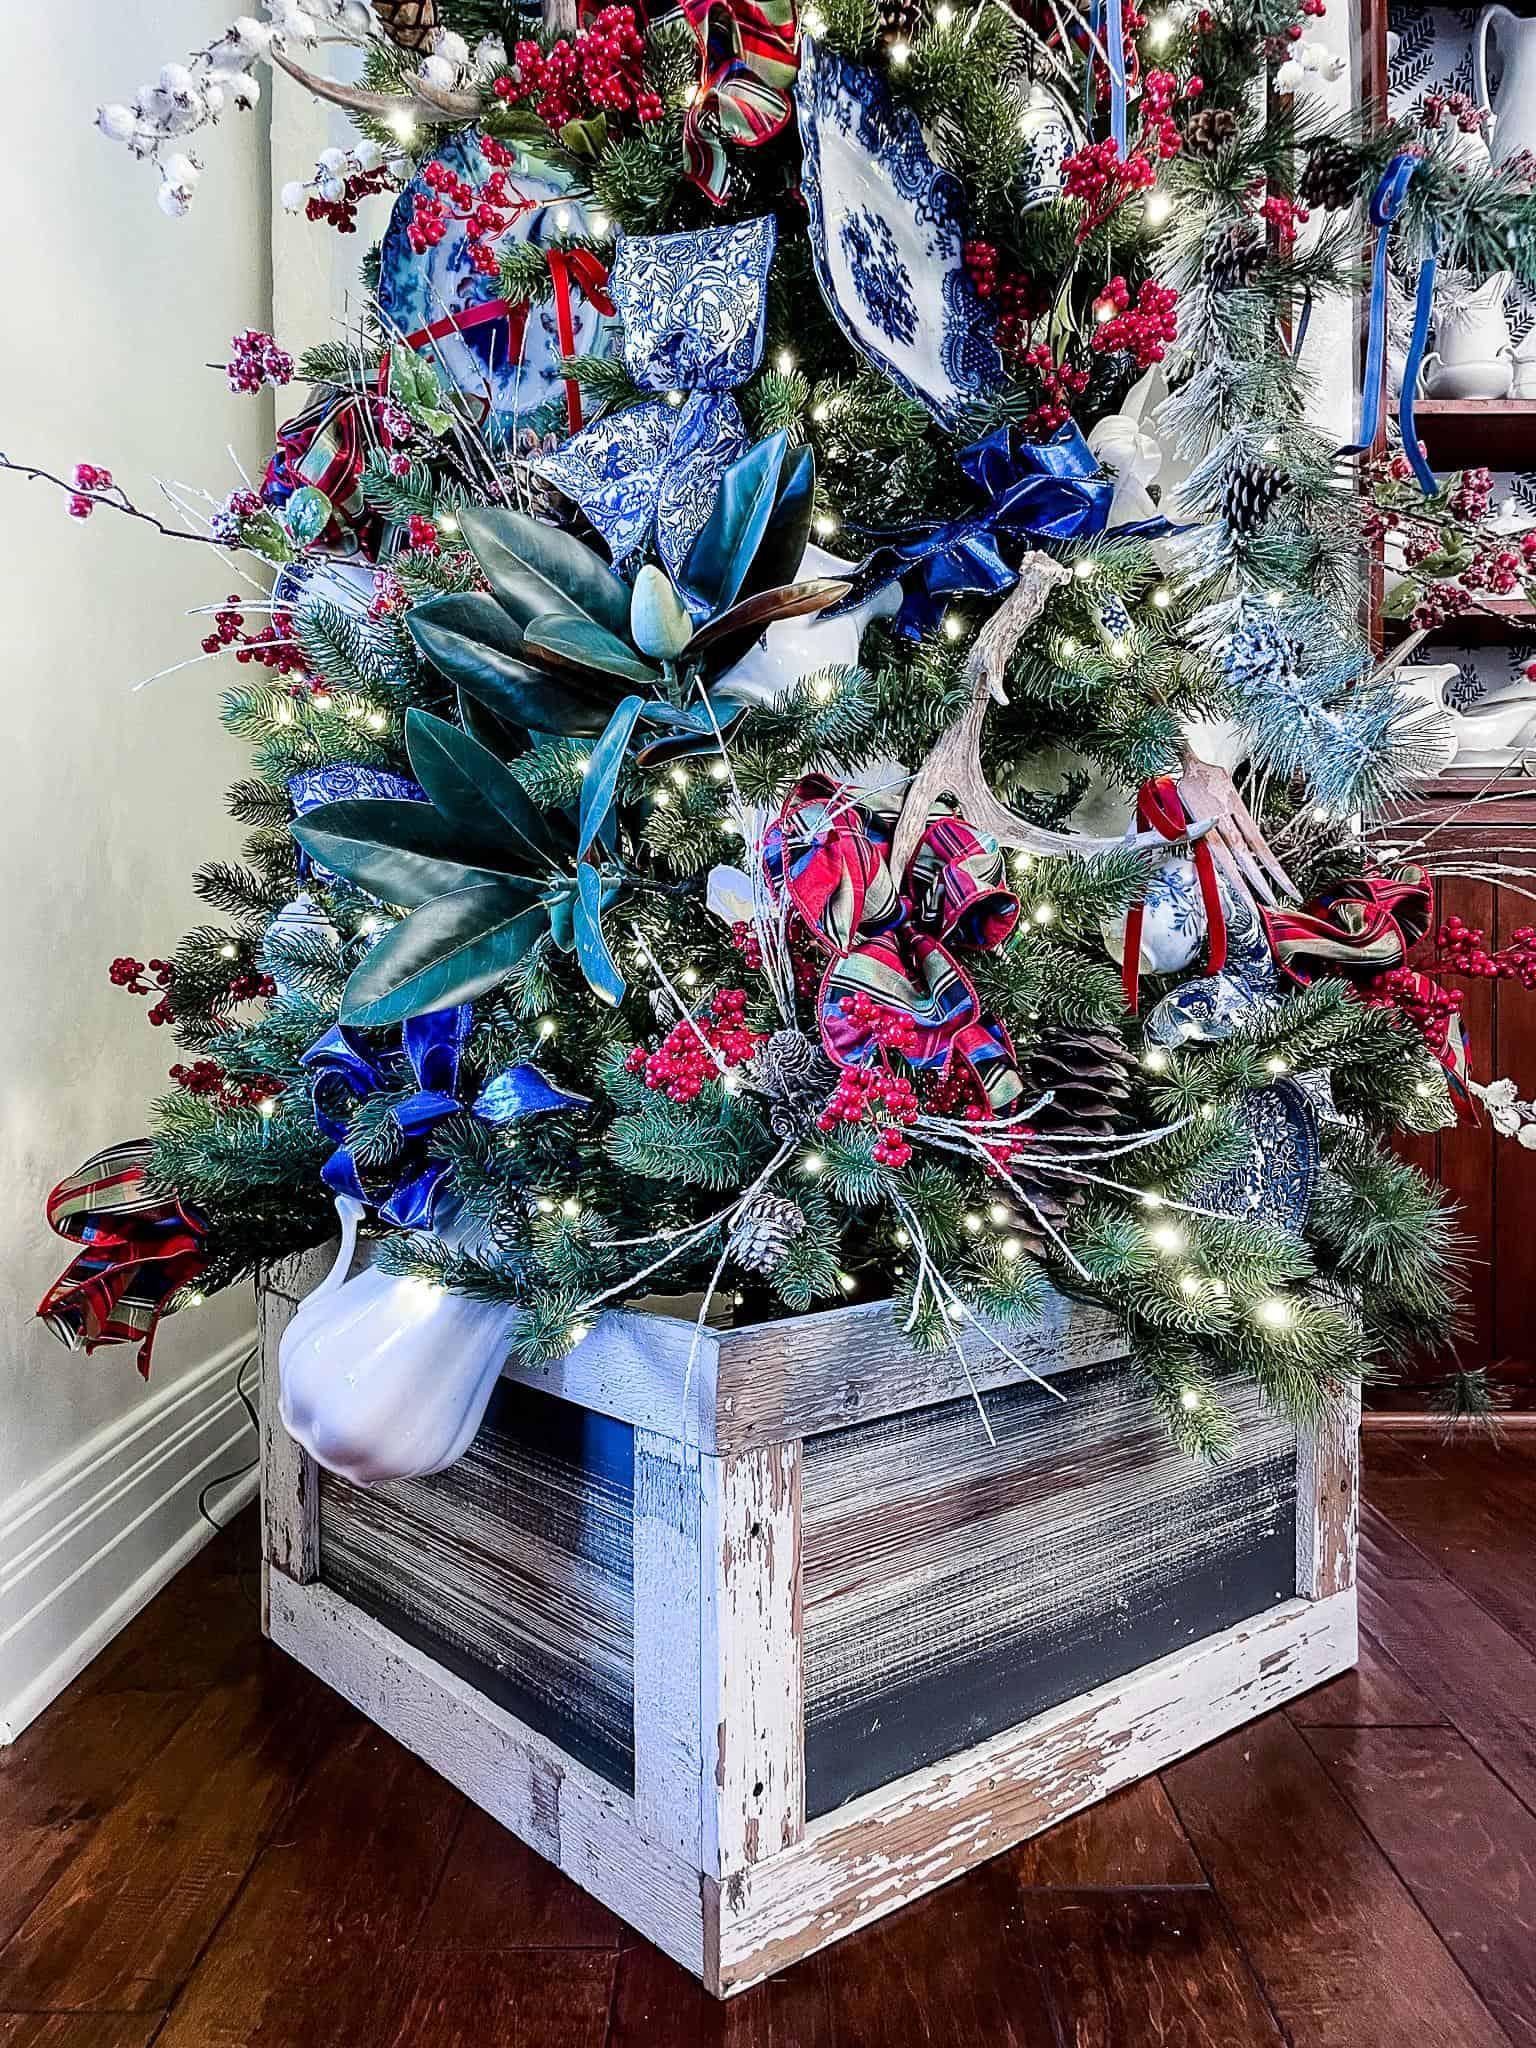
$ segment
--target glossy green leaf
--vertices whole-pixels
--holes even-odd
[[[508,834],[518,870],[562,861],[567,855],[545,814],[533,804],[509,769],[477,741],[448,722],[415,708],[406,713],[405,734],[412,770],[441,815],[467,834],[498,837],[498,826]]]
[[[787,440],[782,431],[756,444],[726,470],[710,516],[690,549],[680,579],[684,589],[713,615],[734,603],[761,542],[773,509]]]
[[[556,674],[420,616],[429,608],[425,604],[410,615],[409,626],[418,647],[440,675],[509,722],[534,731],[593,737],[602,731],[624,692],[619,680],[591,673],[581,678],[566,672]]]
[[[566,879],[557,889],[547,892],[542,900],[548,916],[552,941],[560,951],[568,953],[574,949],[575,939],[576,882]]]
[[[529,651],[547,655],[554,661],[569,664],[598,675],[613,676],[649,685],[659,681],[658,671],[629,645],[628,641],[590,620],[567,615],[551,614],[530,621],[524,629],[524,645]]]
[[[600,840],[609,843],[616,806],[616,791],[637,719],[645,701],[635,694],[622,701],[589,757],[583,781],[579,817],[578,859],[584,860],[591,847]]]
[[[495,597],[519,626],[540,615],[558,612],[585,617],[621,636],[627,627],[630,590],[592,549],[570,534],[503,507],[464,508],[459,515],[462,533],[489,581]]]
[[[792,584],[798,579],[812,528],[815,488],[814,452],[808,447],[787,451],[781,469],[775,501],[760,544],[735,599],[737,604],[761,592]]]
[[[763,591],[734,604],[700,631],[691,650],[710,672],[722,672],[740,659],[769,626],[780,620],[815,615],[848,594],[850,584],[832,579],[817,579]]]
[[[518,875],[527,861],[526,853],[507,839],[467,833],[440,816],[431,804],[392,799],[343,801],[318,807],[291,825],[292,837],[320,864],[386,902],[413,906],[468,885]]]
[[[514,658],[521,658],[522,627],[511,619],[494,598],[477,592],[439,594],[411,608],[406,615],[407,627],[420,650],[431,660],[430,649],[417,630],[426,627],[428,635],[445,630],[483,644]]]
[[[461,726],[502,761],[510,761],[526,750],[529,738],[525,729],[500,716],[461,687],[457,692],[457,712]]]
[[[547,929],[547,912],[542,901],[530,903],[526,895],[491,881],[438,897],[392,928],[357,967],[348,982],[340,1010],[343,1023],[377,1027],[399,1023],[414,1015],[467,1002],[499,985]]]
[[[625,994],[625,979],[614,960],[603,931],[601,919],[604,890],[599,870],[585,862],[578,870],[578,896],[575,913],[575,948],[578,963],[589,986],[600,999],[616,1006]]]

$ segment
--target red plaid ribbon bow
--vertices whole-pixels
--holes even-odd
[[[1323,892],[1302,909],[1265,913],[1264,923],[1276,960],[1291,978],[1304,984],[1313,972],[1331,972],[1349,979],[1364,979],[1405,964],[1409,950],[1425,936],[1432,914],[1432,892],[1422,871],[1410,865],[1397,876],[1369,875],[1351,879]]]
[[[44,1298],[37,1312],[66,1347],[90,1352],[100,1345],[138,1342],[138,1370],[147,1379],[156,1328],[168,1297],[197,1278],[205,1266],[203,1222],[174,1199],[149,1191],[146,1183],[151,1141],[137,1140],[102,1150],[54,1189],[47,1203],[47,1221],[58,1234],[81,1243],[82,1249]]]
[[[946,1070],[958,1059],[975,1085],[975,1098],[995,1115],[1005,1115],[1024,1093],[1010,1041],[1001,1024],[987,1015],[952,949],[993,950],[1004,944],[1020,916],[1017,898],[1005,888],[1003,858],[995,843],[979,837],[962,818],[938,812],[930,819],[900,885],[889,867],[890,822],[861,807],[854,793],[821,776],[809,776],[792,790],[764,847],[766,872],[831,958],[818,991],[818,1020],[823,1047],[841,1067],[861,1066],[877,1055],[875,1038],[843,1005],[859,994],[913,1021],[917,1037],[905,1054],[919,1068]]]
[[[688,177],[717,207],[725,203],[731,184],[725,145],[757,147],[779,135],[792,117],[791,88],[799,67],[796,0],[682,0],[681,10],[699,42],[702,77],[685,119],[683,142]]]
[[[1185,838],[1192,822],[1176,783],[1167,776],[1149,778],[1137,793],[1137,831],[1155,830],[1169,843]],[[1205,838],[1193,843],[1192,855],[1207,922],[1207,973],[1215,975],[1225,966],[1227,947],[1226,921],[1213,854]],[[1127,914],[1122,963],[1122,983],[1128,1008],[1134,1014],[1138,1008],[1141,941],[1146,906],[1138,901]]]

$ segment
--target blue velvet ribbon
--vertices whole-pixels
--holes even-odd
[[[400,1050],[377,1053],[369,1048],[362,1035],[339,1024],[329,1028],[300,1058],[310,1075],[313,1111],[318,1129],[335,1147],[322,1169],[322,1179],[333,1192],[376,1207],[383,1220],[402,1228],[429,1228],[450,1162],[422,1158],[423,1143],[438,1124],[466,1109],[486,1123],[502,1126],[530,1115],[585,1106],[590,1098],[558,1089],[535,1065],[524,1063],[502,1070],[467,1106],[458,1095],[460,1057],[472,1027],[473,1009],[467,1005],[410,1018],[402,1027]],[[361,1102],[373,1094],[397,1085],[404,1069],[416,1081],[416,1091],[392,1107],[391,1115],[407,1145],[403,1174],[397,1161],[386,1184],[360,1164],[348,1139],[348,1120]]]
[[[950,599],[967,594],[997,595],[1017,581],[1017,560],[1030,546],[1063,544],[1100,535],[1108,527],[1115,481],[1104,473],[1075,422],[1068,421],[1047,443],[1031,443],[1006,424],[959,453],[960,467],[985,500],[978,510],[960,519],[877,536],[877,545],[854,572],[852,592],[838,609],[852,609],[873,590],[899,579],[905,596],[895,626],[904,637],[917,638],[936,627]],[[1162,518],[1118,526],[1116,532],[1153,538],[1173,530]]]
[[[1393,157],[1372,195],[1369,212],[1375,232],[1364,381],[1357,441],[1340,450],[1342,456],[1366,454],[1374,448],[1381,430],[1385,397],[1388,313],[1388,257],[1391,229],[1406,200],[1409,187],[1423,159],[1407,152]],[[1429,246],[1419,269],[1413,327],[1403,375],[1399,415],[1403,450],[1425,495],[1433,495],[1439,482],[1421,450],[1414,417],[1416,389],[1426,347],[1433,303],[1438,254],[1431,228]]]
[[[1128,95],[1124,50],[1123,0],[1103,0],[1093,0],[1089,18],[1089,34],[1084,85],[1084,126],[1091,134],[1095,115],[1096,42],[1102,37],[1109,75],[1111,135],[1121,162],[1126,158],[1128,134]]]

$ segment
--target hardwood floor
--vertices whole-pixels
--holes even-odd
[[[286,1659],[259,1642],[252,1516],[212,1544],[0,1762],[0,2048],[770,2048],[1536,2048],[1536,1427],[1443,1450],[1435,1433],[1397,1427],[1367,1431],[1361,1668],[1126,1792],[725,2007]]]

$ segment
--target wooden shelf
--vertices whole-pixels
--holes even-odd
[[[1432,645],[1473,646],[1497,645],[1525,635],[1536,637],[1536,605],[1524,599],[1488,599],[1485,606],[1451,621],[1431,635]],[[1387,646],[1406,638],[1409,632],[1408,623],[1399,619],[1385,619],[1381,625]]]
[[[1479,466],[1509,470],[1536,465],[1536,399],[1519,398],[1458,400],[1425,398],[1415,401],[1414,420],[1431,462],[1440,471]]]

